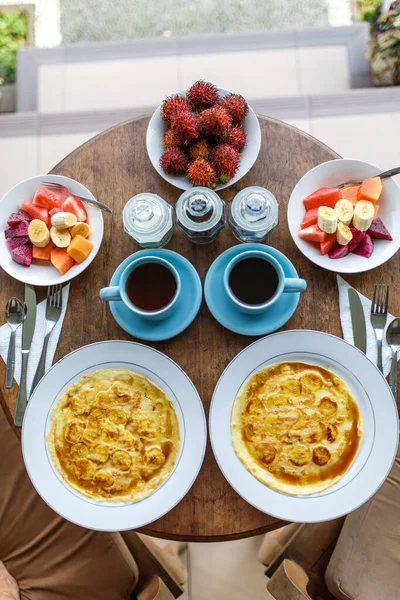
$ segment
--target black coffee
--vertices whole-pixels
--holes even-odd
[[[168,305],[174,297],[177,287],[175,278],[171,271],[166,267],[158,263],[145,263],[132,271],[127,280],[126,287],[126,292],[131,302],[137,307],[143,310],[152,311],[158,310]]]
[[[260,258],[250,257],[237,262],[234,266],[229,276],[229,287],[238,300],[246,304],[255,305],[267,302],[276,292],[279,282],[277,271],[268,261]]]

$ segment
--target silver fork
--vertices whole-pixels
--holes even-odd
[[[37,369],[34,377],[31,389],[31,395],[45,373],[45,366],[48,343],[52,331],[59,319],[62,311],[62,288],[61,284],[48,286],[46,309],[46,331],[41,354]]]
[[[82,201],[86,203],[94,206],[107,213],[112,214],[112,210],[106,205],[96,200],[91,200],[93,199],[83,197],[73,194],[74,196],[78,198]],[[41,184],[51,190],[59,192],[63,192],[72,195],[70,191],[67,187],[55,182],[46,181]]]
[[[373,299],[372,298],[370,320],[377,339],[378,356],[377,365],[379,369],[383,374],[382,353],[382,346],[383,334],[387,319],[388,304],[389,298],[389,286],[375,285]]]
[[[396,167],[398,168],[391,169],[389,170],[376,175],[377,177],[378,175],[383,182],[386,179],[397,175],[400,174],[400,167]],[[361,185],[362,181],[363,180],[348,180],[350,181],[343,182],[333,187],[335,187],[339,189],[343,189],[350,186]]]

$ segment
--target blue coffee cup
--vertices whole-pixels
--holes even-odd
[[[235,305],[237,309],[244,313],[256,315],[264,312],[279,300],[283,293],[297,293],[305,291],[307,284],[305,280],[298,278],[287,278],[280,263],[272,256],[264,252],[256,250],[249,250],[236,255],[227,265],[224,272],[224,287],[227,295],[231,302]],[[249,304],[242,301],[234,294],[229,284],[229,279],[233,268],[240,262],[250,258],[256,258],[264,260],[274,267],[278,277],[278,284],[276,289],[271,298],[264,302],[259,304]]]
[[[181,292],[181,282],[179,274],[175,267],[166,259],[154,256],[143,256],[135,259],[125,268],[120,277],[119,285],[102,288],[99,293],[100,298],[108,302],[113,301],[122,301],[128,309],[137,315],[145,319],[152,320],[160,320],[169,316],[174,309],[179,296]],[[166,267],[172,274],[176,283],[176,288],[174,296],[168,304],[161,308],[156,310],[145,310],[135,305],[128,296],[126,289],[128,279],[132,272],[140,266],[149,263],[155,263]]]

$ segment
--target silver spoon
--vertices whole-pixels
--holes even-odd
[[[396,401],[397,397],[398,382],[397,379],[397,352],[400,347],[400,319],[396,317],[389,325],[386,332],[386,340],[392,351],[391,370],[389,376],[389,384],[392,390],[393,395]]]
[[[6,388],[12,388],[15,365],[15,338],[17,330],[24,320],[26,315],[26,307],[17,297],[12,297],[7,304],[6,309],[6,320],[11,329],[11,333],[9,343],[9,347],[7,356],[6,377]]]

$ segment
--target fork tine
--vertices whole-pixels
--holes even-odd
[[[51,291],[51,286],[48,286],[47,293],[47,305],[50,305]]]
[[[389,286],[386,286],[386,298],[384,308],[384,314],[387,314],[388,309],[389,295]]]
[[[62,285],[60,284],[56,287],[58,287],[57,294],[57,301],[56,306],[61,309],[62,307]]]
[[[381,285],[380,288],[380,297],[378,309],[379,309],[379,313],[381,314],[383,313],[384,299],[384,293],[385,291],[384,286]]]
[[[371,311],[372,313],[376,312],[376,306],[377,294],[377,290],[378,286],[376,284],[374,287],[374,292],[372,301],[371,306]]]

